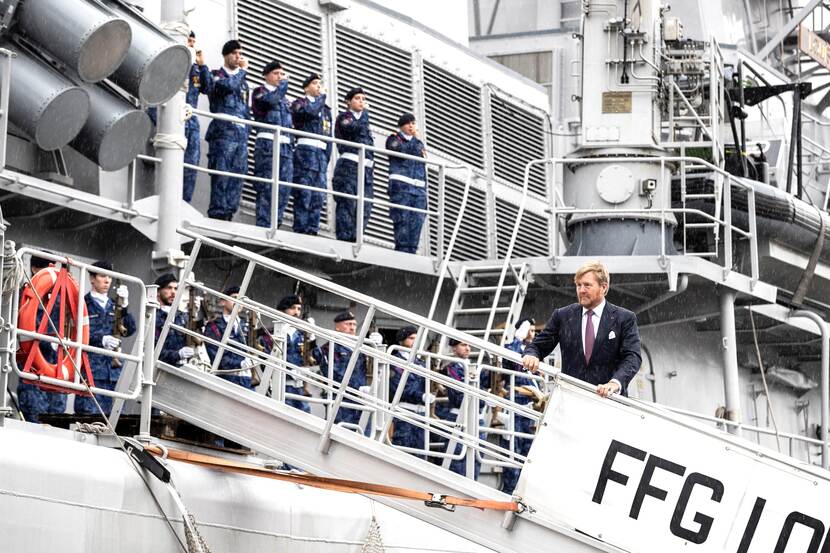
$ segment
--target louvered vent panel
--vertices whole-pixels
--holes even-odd
[[[469,197],[451,259],[457,261],[487,259],[486,196],[485,192],[471,186]],[[447,177],[445,183],[446,188],[445,197],[444,241],[445,249],[449,244],[450,238],[458,216],[462,215],[460,211],[464,188],[464,182]],[[429,210],[438,211],[438,183],[437,174],[431,171],[429,181],[430,190],[429,197]],[[430,255],[437,256],[437,242],[438,238],[437,227],[434,223],[430,228]]]
[[[336,43],[338,84],[337,99],[330,99],[329,104],[337,107],[337,112],[344,109],[344,96],[349,89],[360,85],[365,91],[370,104],[370,112],[373,126],[392,132],[396,129],[397,120],[402,113],[413,111],[412,61],[410,54],[387,44],[338,25],[336,29]]]
[[[478,168],[483,169],[484,161],[481,97],[479,88],[427,62],[424,62],[424,80],[426,104],[426,122],[429,146],[452,155]]]
[[[265,65],[276,58],[290,75],[287,97],[291,100],[303,94],[301,83],[309,73],[321,73],[323,60],[322,45],[322,21],[320,17],[283,4],[274,0],[237,0],[237,10],[239,39],[243,46],[243,51],[250,64],[248,71],[248,81],[251,91],[263,82],[261,72]],[[242,196],[242,208],[245,213],[254,214],[256,193],[251,183],[245,183]],[[256,131],[252,129],[249,139],[249,174],[253,174],[253,154]],[[289,202],[282,228],[289,228],[292,221],[292,201]],[[326,208],[321,211],[321,230],[328,229]],[[332,100],[327,103],[332,107]]]
[[[374,204],[370,220],[365,235],[367,242],[379,245],[383,245],[394,249],[394,237],[392,221],[389,216],[389,209],[384,205]],[[388,161],[384,156],[376,155],[374,165],[374,197],[389,203],[388,190]]]
[[[548,252],[548,226],[546,218],[525,210],[523,214],[517,237],[517,241],[511,257],[525,257],[546,256]],[[498,253],[499,258],[504,258],[518,214],[518,206],[500,199],[496,199],[496,217]]]
[[[493,94],[491,98],[492,113],[494,161],[495,176],[519,188],[523,185],[525,166],[530,160],[546,158],[545,141],[545,126],[542,118],[527,111]],[[543,165],[537,165],[531,171],[529,188],[531,192],[544,198],[547,194],[547,184]]]

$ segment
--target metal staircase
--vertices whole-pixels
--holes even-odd
[[[457,281],[457,285],[446,320],[446,326],[460,329],[473,336],[479,337],[486,341],[497,335],[502,336],[497,343],[504,345],[506,338],[511,335],[510,330],[521,315],[524,301],[530,281],[530,271],[527,263],[514,264],[505,262],[506,267],[501,265],[461,266]],[[501,329],[493,327],[497,320],[505,322]],[[482,326],[482,319],[486,315],[486,321]]]

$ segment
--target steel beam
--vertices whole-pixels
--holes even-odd
[[[806,5],[798,10],[794,15],[758,53],[757,58],[764,61],[772,52],[786,37],[792,33],[805,18],[811,14],[813,10],[822,4],[824,0],[810,0]]]

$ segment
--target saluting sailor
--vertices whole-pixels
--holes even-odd
[[[280,62],[275,59],[266,65],[262,72],[266,82],[252,92],[252,108],[253,116],[256,121],[292,129],[292,122],[289,102],[286,97],[289,79]],[[254,174],[259,177],[272,179],[273,151],[275,136],[273,131],[265,129],[257,129],[254,157]],[[293,182],[293,135],[286,133],[280,133],[279,142],[279,181],[287,183]],[[271,206],[272,184],[256,182],[254,186],[257,192],[256,207],[256,226],[271,227]],[[281,184],[279,188],[277,218],[277,226],[281,225],[290,190],[288,186]]]
[[[389,197],[393,204],[425,210],[427,206],[426,169],[424,162],[390,156],[389,161]],[[395,250],[409,253],[417,253],[422,227],[425,217],[424,213],[398,208],[390,208],[390,214],[394,227]],[[415,157],[426,157],[426,150],[424,144],[418,137],[418,131],[414,115],[406,112],[398,119],[399,132],[389,136],[386,142],[386,149]]]
[[[202,50],[196,49],[195,43],[196,35],[192,31],[188,38],[187,47],[191,50],[194,62],[191,66],[188,79],[188,87],[186,95],[186,102],[193,108],[198,108],[199,94],[207,94],[210,81],[212,77],[209,69],[205,64]],[[201,153],[200,146],[201,138],[199,116],[193,115],[187,119],[185,126],[185,133],[187,145],[184,155],[184,163],[199,166]],[[183,179],[183,199],[187,202],[191,201],[195,187],[197,175],[195,169],[185,168]]]
[[[309,133],[327,136],[331,136],[331,110],[326,104],[326,97],[319,74],[312,73],[302,83],[305,95],[296,99],[291,106],[291,111],[294,128]],[[294,183],[326,190],[327,168],[331,152],[331,142],[305,137],[297,138],[294,154]],[[324,204],[325,193],[306,189],[295,188],[292,194],[294,215],[293,230],[298,233],[316,235],[319,230],[321,209]]]
[[[344,97],[348,109],[338,115],[335,125],[335,137],[341,139],[374,147],[374,141],[370,125],[366,96],[362,88],[358,87],[349,90]],[[357,195],[359,151],[357,147],[338,143],[339,156],[334,171],[332,186],[334,191]],[[356,237],[356,199],[335,196],[336,208],[336,236],[338,240],[354,241]],[[364,165],[364,198],[373,198],[373,152],[366,149]],[[372,202],[364,201],[363,228],[367,226],[372,209]]]
[[[229,115],[249,120],[247,70],[248,62],[242,55],[242,45],[236,40],[228,40],[222,48],[224,63],[222,68],[212,71],[212,77],[209,81],[208,90],[211,112]],[[241,123],[214,119],[210,123],[205,137],[209,145],[208,168],[243,175],[247,173],[248,166],[247,153],[248,125]],[[239,207],[243,183],[242,178],[211,174],[211,193],[208,217],[230,221]]]

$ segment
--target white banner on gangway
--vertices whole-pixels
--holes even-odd
[[[752,443],[724,436],[674,415],[651,408],[637,409],[612,401],[566,382],[557,386],[515,492],[535,511],[531,516],[571,527],[620,548],[637,553],[661,553],[687,551],[706,553],[830,553],[830,473],[784,458]]]

